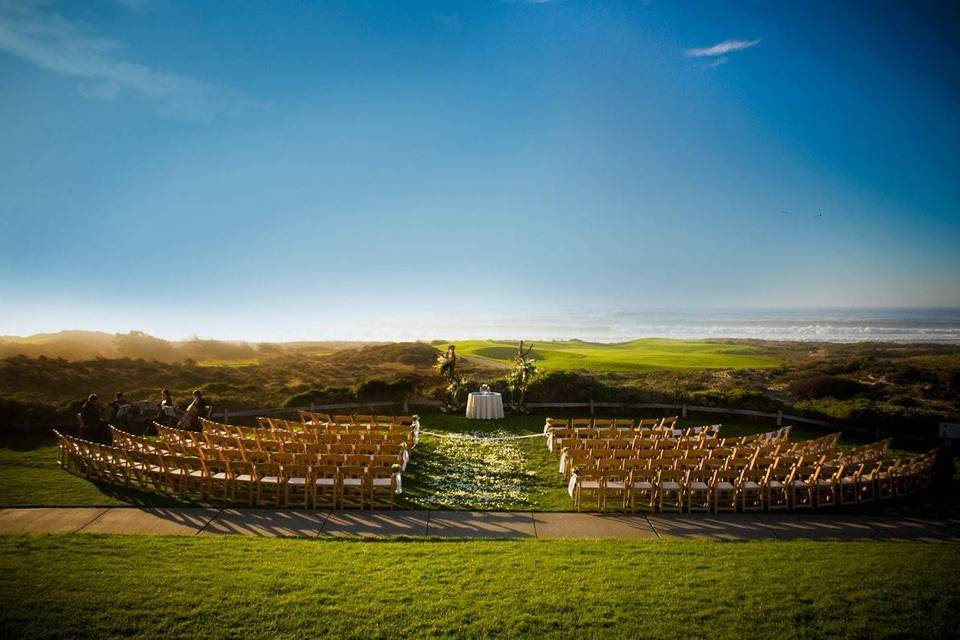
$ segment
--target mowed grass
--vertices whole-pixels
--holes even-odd
[[[75,536],[0,536],[0,636],[8,638],[74,638],[135,637],[269,638],[522,637],[559,638],[954,638],[960,623],[960,546],[914,543],[625,541],[393,541],[361,542],[273,539],[73,535]]]
[[[530,356],[536,359],[539,368],[545,371],[579,370],[593,372],[633,372],[662,369],[683,370],[726,368],[735,369],[778,367],[782,361],[762,354],[758,348],[750,345],[716,342],[648,338],[613,344],[583,342],[579,340],[534,342],[534,349]],[[469,340],[456,343],[459,353],[495,363],[506,363],[514,356],[517,346],[514,342],[483,340]]]

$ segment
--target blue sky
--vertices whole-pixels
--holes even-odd
[[[960,10],[955,3],[766,3],[397,1],[181,3],[168,0],[0,1],[0,335],[73,328],[149,331],[158,335],[264,339],[369,337],[371,326],[402,326],[456,335],[443,318],[521,318],[585,310],[708,307],[960,306],[960,124]]]

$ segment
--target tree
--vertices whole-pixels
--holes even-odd
[[[512,392],[513,404],[514,409],[522,413],[526,413],[525,399],[531,380],[538,372],[534,359],[528,357],[533,349],[533,345],[524,350],[524,340],[521,340],[513,359],[514,367],[508,377],[508,386]]]

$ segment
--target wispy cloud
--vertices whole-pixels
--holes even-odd
[[[151,0],[114,0],[116,4],[122,8],[134,11],[142,11],[148,8]]]
[[[221,117],[238,115],[264,106],[236,89],[126,61],[121,57],[122,43],[96,35],[84,24],[66,19],[46,2],[34,1],[0,0],[0,50],[48,71],[85,80],[78,89],[82,96],[93,99],[111,101],[123,92],[131,92],[151,101],[160,115],[196,122],[207,122]]]
[[[451,14],[436,13],[432,15],[434,20],[437,24],[449,29],[456,30],[460,28],[461,26],[459,15],[455,13]]]
[[[761,40],[760,38],[752,40],[727,40],[709,47],[684,49],[683,54],[688,57],[721,57],[730,53],[750,48],[760,44]]]

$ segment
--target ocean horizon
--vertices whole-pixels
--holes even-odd
[[[748,339],[846,343],[873,342],[960,344],[960,308],[926,309],[730,309],[615,311],[596,313],[572,312],[503,317],[440,319],[413,327],[398,322],[374,327],[354,327],[371,339],[396,340],[419,339],[484,339],[581,340],[591,342],[614,343],[643,338],[702,339]]]

